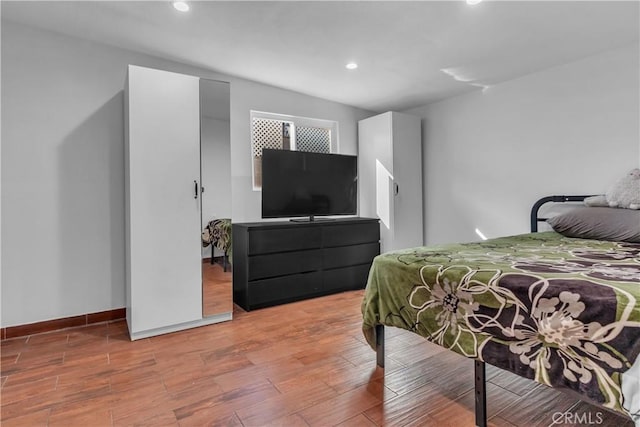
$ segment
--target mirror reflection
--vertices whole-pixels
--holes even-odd
[[[233,311],[232,289],[231,224],[231,183],[230,152],[230,85],[226,82],[200,79],[201,118],[201,180],[203,189],[202,198],[202,232],[203,312],[204,317]]]

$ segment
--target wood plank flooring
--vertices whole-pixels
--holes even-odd
[[[362,338],[360,306],[363,291],[355,291],[245,313],[236,306],[233,321],[131,342],[124,321],[112,322],[3,341],[1,345],[1,426],[200,426],[204,425],[233,426],[474,426],[473,362],[429,343],[408,332],[387,327],[387,362],[385,371],[375,367],[375,355]],[[633,426],[627,419],[583,403],[567,395],[497,369],[488,368],[488,410],[491,426],[548,426],[554,424],[553,413],[565,411],[594,419],[600,413],[605,426]]]
[[[232,272],[230,267],[225,273],[222,265],[218,263],[210,264],[207,259],[207,262],[203,261],[202,267],[203,285],[203,312],[205,316],[231,312],[233,308]]]

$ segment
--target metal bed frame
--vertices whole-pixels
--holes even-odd
[[[475,422],[477,427],[487,427],[486,392],[486,375],[485,362],[475,359],[474,364],[475,407]],[[538,232],[538,223],[546,221],[548,219],[539,216],[539,211],[542,206],[547,203],[581,202],[590,195],[555,195],[544,197],[535,202],[531,209],[530,218],[531,233]],[[375,329],[376,331],[376,362],[378,366],[384,369],[384,325],[378,324]]]

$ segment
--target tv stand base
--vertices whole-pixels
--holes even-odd
[[[318,218],[312,215],[308,217],[298,218],[293,218],[288,221],[295,222],[320,222],[335,221],[335,219],[333,218]]]

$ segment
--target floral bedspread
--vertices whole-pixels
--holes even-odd
[[[640,244],[622,243],[566,238],[553,231],[501,238],[475,243],[415,248],[383,254],[376,258],[371,268],[362,306],[364,336],[375,349],[375,325],[382,324],[412,331],[431,341],[465,356],[482,360],[493,365],[550,386],[571,388],[591,400],[618,411],[635,415],[625,403],[622,391],[622,373],[630,369],[640,351]]]

